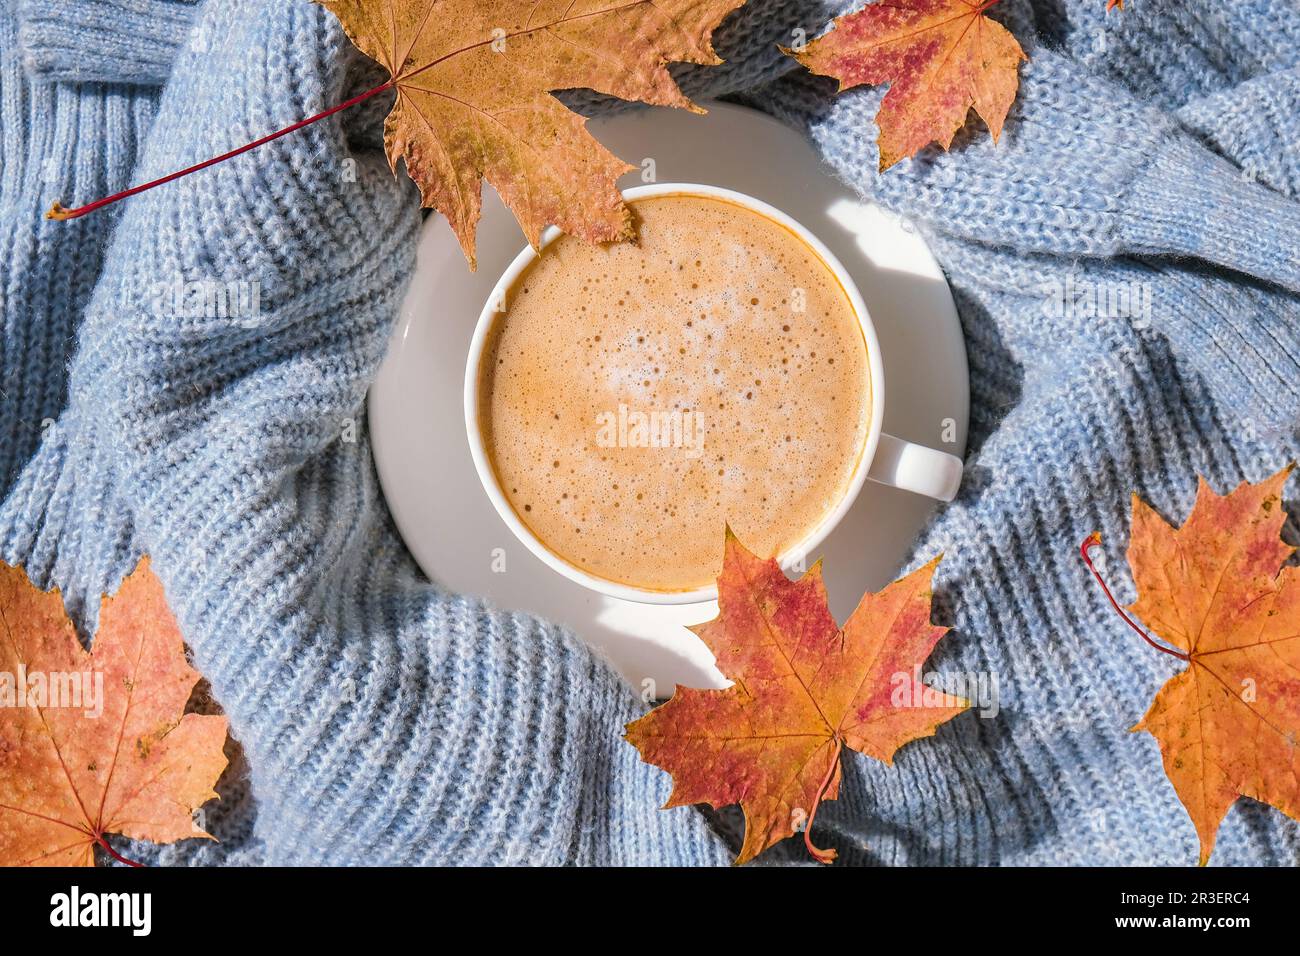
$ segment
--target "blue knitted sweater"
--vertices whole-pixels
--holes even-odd
[[[86,200],[204,159],[330,106],[374,80],[329,13],[306,0],[10,0],[0,10],[0,554],[63,593],[83,633],[93,633],[98,602],[147,551],[240,747],[203,822],[220,839],[127,850],[154,863],[725,863],[733,856],[730,821],[687,808],[661,811],[670,783],[620,739],[640,705],[605,663],[565,630],[457,596],[424,579],[392,528],[363,431],[353,434],[411,269],[421,216],[414,188],[388,170],[379,145],[385,103],[373,102],[227,163],[74,223],[41,219],[51,199]],[[851,864],[1188,864],[1197,857],[1195,832],[1162,771],[1154,738],[1128,732],[1178,662],[1149,650],[1108,612],[1076,555],[1080,539],[1099,528],[1119,555],[1133,489],[1178,521],[1191,507],[1198,471],[1220,490],[1270,473],[1294,454],[1300,398],[1300,7],[1286,0],[1202,4],[1140,0],[1107,17],[1103,0],[1004,0],[994,9],[1031,55],[1000,144],[973,122],[948,155],[935,150],[878,174],[873,118],[881,90],[840,95],[775,52],[798,27],[815,36],[842,5],[752,0],[718,33],[725,67],[679,73],[690,95],[735,95],[805,130],[838,176],[923,229],[957,296],[972,367],[972,440],[964,489],[916,541],[917,560],[941,550],[936,617],[956,627],[936,657],[939,671],[997,674],[1003,699],[995,720],[967,713],[901,753],[893,769],[850,754],[840,799],[819,812],[817,841]],[[1213,863],[1296,863],[1300,833],[1279,811],[1241,799],[1221,827]],[[252,277],[261,282],[261,321],[187,317],[157,305],[160,285]],[[1044,308],[1045,289],[1146,289],[1150,311],[1118,317]],[[781,845],[765,860],[802,859],[802,849]],[[1112,559],[1112,578],[1124,597],[1123,562]]]

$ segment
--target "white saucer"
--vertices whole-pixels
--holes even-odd
[[[670,696],[674,684],[714,688],[727,685],[704,644],[684,626],[715,617],[717,605],[653,606],[624,602],[590,592],[549,569],[522,545],[499,518],[478,480],[464,431],[462,391],[467,350],[478,316],[497,279],[526,242],[514,220],[492,190],[486,186],[478,238],[478,272],[471,273],[443,217],[429,216],[421,238],[416,269],[386,356],[369,394],[369,422],[379,478],[398,529],[424,572],[450,590],[483,596],[500,607],[527,611],[561,623],[606,653],[627,679],[649,696]],[[638,168],[619,184],[625,188],[642,182],[650,159],[656,181],[709,183],[744,192],[784,210],[822,239],[854,275],[880,337],[888,389],[883,428],[893,435],[964,456],[970,389],[964,343],[949,288],[936,261],[916,232],[872,204],[865,203],[830,173],[802,136],[756,110],[709,102],[707,117],[669,109],[642,109],[591,122],[588,129],[617,155]],[[893,579],[935,502],[868,481],[854,505],[823,546],[825,576],[833,612],[843,622],[866,590],[876,590]]]

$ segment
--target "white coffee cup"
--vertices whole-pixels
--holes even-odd
[[[881,351],[876,331],[857,286],[841,263],[815,235],[783,212],[761,201],[734,191],[702,184],[666,183],[633,187],[622,192],[627,201],[655,196],[680,195],[722,199],[753,211],[780,224],[799,237],[831,269],[844,290],[858,318],[867,349],[870,398],[870,422],[858,465],[841,499],[803,540],[777,559],[810,555],[826,538],[852,506],[866,478],[942,501],[951,501],[959,488],[963,467],[961,460],[953,455],[882,433],[885,387]],[[467,359],[464,394],[466,429],[473,460],[483,487],[499,515],[520,541],[545,564],[574,582],[611,597],[651,604],[684,604],[715,600],[718,592],[714,585],[686,591],[663,591],[643,589],[597,577],[573,565],[547,547],[521,520],[502,491],[484,446],[479,420],[479,383],[481,358],[492,326],[504,314],[499,307],[519,276],[541,253],[527,246],[513,261],[496,284],[479,317]],[[552,226],[543,233],[540,245],[543,250],[562,233]]]

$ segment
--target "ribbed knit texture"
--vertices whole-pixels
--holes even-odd
[[[669,781],[619,738],[640,705],[607,665],[564,629],[449,594],[421,577],[383,506],[365,434],[364,400],[409,277],[421,218],[414,188],[389,172],[379,147],[384,103],[376,103],[84,220],[47,224],[39,215],[53,198],[84,200],[198,161],[326,108],[374,79],[327,12],[304,0],[22,0],[0,12],[0,288],[4,335],[0,420],[0,556],[64,591],[83,633],[93,633],[99,592],[113,590],[140,552],[150,553],[194,654],[243,749],[204,820],[221,841],[128,849],[153,863],[723,863],[729,843],[693,808],[661,811]],[[993,720],[968,713],[903,751],[892,769],[852,754],[840,799],[818,812],[818,840],[852,864],[1188,864],[1196,859],[1195,832],[1163,773],[1154,739],[1128,732],[1177,663],[1150,650],[1111,614],[1077,557],[1078,542],[1094,528],[1106,535],[1113,586],[1132,597],[1122,559],[1131,490],[1177,521],[1190,509],[1198,471],[1220,490],[1266,476],[1295,454],[1300,407],[1300,8],[1279,0],[1207,5],[1137,0],[1107,17],[1102,0],[1004,0],[995,9],[1031,55],[1001,144],[973,122],[948,155],[934,149],[878,174],[873,118],[882,90],[835,91],[773,52],[799,26],[814,36],[827,22],[826,4],[753,0],[718,35],[726,67],[680,73],[692,96],[733,94],[805,130],[837,175],[922,228],[954,287],[971,362],[972,434],[965,487],[917,540],[912,567],[942,549],[935,615],[956,628],[934,659],[940,671],[997,675],[1002,708]],[[1214,864],[1294,863],[1300,855],[1298,828],[1277,811],[1241,799],[1221,827]],[[254,320],[177,315],[155,292],[176,280],[260,282],[262,314]],[[1149,289],[1151,320],[1047,315],[1044,288],[1069,281]],[[806,859],[788,843],[764,856],[766,862]]]

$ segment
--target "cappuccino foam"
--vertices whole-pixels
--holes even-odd
[[[764,555],[782,554],[803,541],[841,500],[858,469],[869,425],[871,396],[865,340],[852,304],[832,271],[802,239],[774,220],[724,199],[676,193],[631,202],[639,223],[639,242],[596,246],[569,236],[558,237],[515,281],[491,330],[479,369],[479,423],[488,458],[509,504],[524,524],[555,554],[592,576],[659,592],[689,590],[711,584],[720,571],[726,523],[749,549]]]

